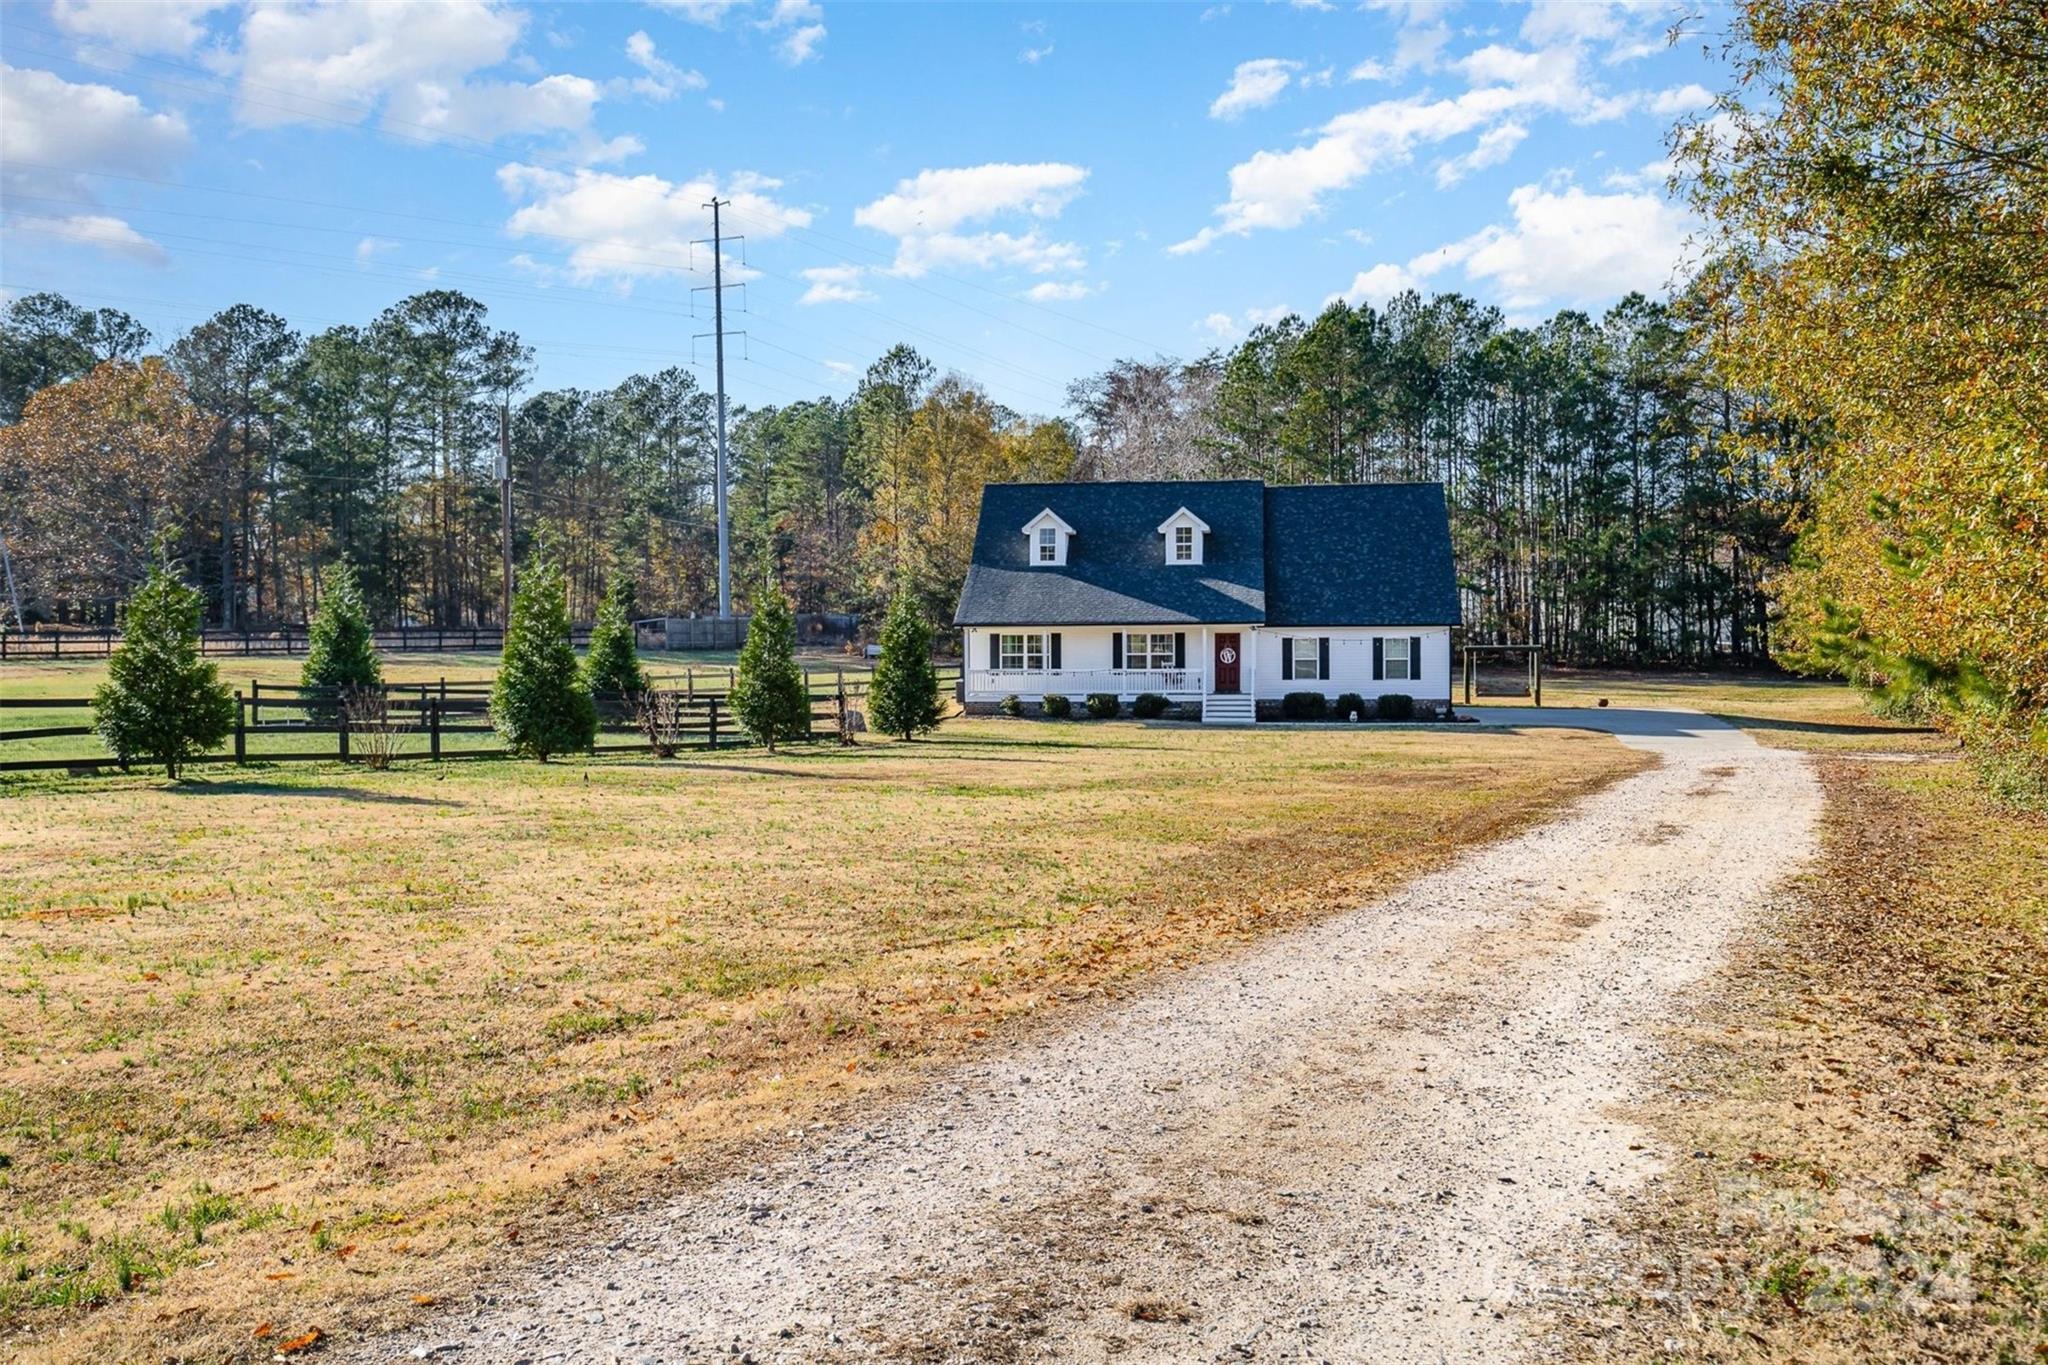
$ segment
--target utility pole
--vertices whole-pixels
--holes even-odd
[[[509,403],[501,402],[499,429],[499,451],[497,470],[501,496],[502,624],[509,632],[513,593],[513,529],[512,486],[509,456]]]
[[[727,501],[728,464],[727,447],[727,407],[724,366],[723,288],[722,271],[723,242],[720,209],[731,202],[714,198],[704,206],[712,210],[714,234],[712,239],[714,283],[709,289],[713,296],[715,356],[716,408],[715,498],[717,537],[719,596],[719,618],[731,617],[729,537]]]

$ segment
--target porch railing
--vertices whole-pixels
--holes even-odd
[[[1203,696],[1205,683],[1203,669],[1136,670],[1132,669],[1077,670],[1073,669],[1015,670],[970,669],[967,673],[967,690],[974,694],[1016,695],[1027,700],[1052,692],[1076,697],[1099,692],[1131,697],[1145,692],[1171,696]]]

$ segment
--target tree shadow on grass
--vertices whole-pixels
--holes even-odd
[[[453,808],[464,806],[465,802],[441,798],[331,785],[316,786],[246,780],[214,782],[189,780],[175,784],[165,789],[175,794],[197,796],[250,795],[317,798],[359,803]]]
[[[1873,721],[1862,723],[1821,721],[1745,715],[1714,711],[1706,713],[1721,721],[1747,730],[1796,732],[1816,734],[1884,736],[1927,735],[1940,733],[1932,726],[1907,726]]]

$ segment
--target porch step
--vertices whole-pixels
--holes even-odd
[[[1205,697],[1202,706],[1202,722],[1206,724],[1229,725],[1251,725],[1255,723],[1256,715],[1254,698],[1247,694],[1213,694]]]

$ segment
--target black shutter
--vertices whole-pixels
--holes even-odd
[[[1327,681],[1331,675],[1330,660],[1330,641],[1328,637],[1319,637],[1319,679]]]
[[[1174,666],[1177,670],[1186,668],[1186,632],[1176,632],[1174,638]]]
[[[1112,668],[1121,670],[1124,665],[1124,632],[1112,632]]]
[[[988,667],[992,670],[1000,669],[1000,635],[992,631],[988,638],[989,647],[988,654]]]
[[[1372,676],[1375,681],[1384,679],[1384,643],[1382,637],[1375,636],[1373,640],[1373,649]]]
[[[1061,655],[1061,648],[1062,638],[1060,633],[1054,632],[1049,634],[1048,653],[1049,667],[1054,670],[1062,668]]]
[[[1287,637],[1280,637],[1280,644],[1282,652],[1281,669],[1281,674],[1283,681],[1292,680],[1294,676],[1292,645],[1291,639]]]
[[[1410,680],[1419,680],[1423,677],[1421,656],[1422,637],[1410,637]]]

